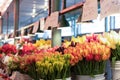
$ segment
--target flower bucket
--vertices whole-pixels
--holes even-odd
[[[65,80],[71,80],[71,77],[67,78]],[[64,79],[54,79],[57,80],[62,80]]]
[[[94,75],[94,77],[89,76],[85,75],[77,75],[75,76],[75,80],[105,80],[104,74],[97,74],[99,75]]]
[[[120,61],[116,61],[114,67],[112,67],[112,80],[119,80],[120,78]]]

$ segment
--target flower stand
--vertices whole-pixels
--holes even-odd
[[[114,67],[112,67],[112,80],[120,80],[120,61],[116,61]]]
[[[105,80],[104,74],[97,74],[99,75],[94,75],[94,77],[89,76],[85,75],[77,75],[75,76],[75,80]]]

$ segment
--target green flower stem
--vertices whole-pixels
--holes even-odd
[[[92,75],[100,74],[104,73],[105,69],[105,67],[106,61],[99,61],[101,62],[96,61],[92,60],[94,61],[88,61],[82,60],[84,61],[81,61],[77,64],[75,65],[74,69],[76,69],[75,72],[75,74],[80,75],[89,75],[95,77]]]
[[[65,72],[63,76],[63,80],[65,80],[68,68],[67,69],[66,67]]]

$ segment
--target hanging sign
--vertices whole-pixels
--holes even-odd
[[[82,20],[80,21],[87,21],[95,19],[97,19],[98,13],[98,9],[97,5],[98,7],[97,0],[86,0],[86,1],[83,6]]]
[[[104,18],[112,14],[119,13],[120,13],[120,0],[101,0],[100,2],[101,8],[100,19]]]
[[[47,17],[45,24],[44,30],[47,30],[49,26],[50,27],[58,27],[59,14],[58,10],[57,12],[55,12],[51,13],[51,15]]]
[[[40,21],[40,30],[44,30],[45,22],[45,18],[41,18]]]
[[[39,21],[35,22],[34,24],[32,33],[36,33],[39,27]]]
[[[58,27],[59,14],[58,10],[57,12],[55,12],[51,13],[50,18],[50,24],[51,22],[50,26],[54,27]]]
[[[50,27],[50,16],[49,16],[46,18],[44,30],[45,30],[49,29],[47,28]]]

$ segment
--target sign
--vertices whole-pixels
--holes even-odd
[[[50,27],[53,27],[51,28],[56,27],[58,27],[59,14],[58,10],[57,12],[55,12],[51,13],[51,15],[47,17],[45,24],[45,26],[44,30],[47,30],[49,26]]]
[[[39,27],[39,21],[35,22],[34,24],[32,33],[36,33]]]
[[[50,24],[51,22],[50,26],[54,27],[58,27],[59,14],[58,10],[57,12],[55,12],[51,13],[50,18]]]
[[[46,18],[44,30],[45,30],[49,29],[47,28],[50,27],[50,16],[49,16]]]
[[[40,30],[44,30],[45,22],[45,18],[41,18],[40,21]]]
[[[98,14],[98,9],[97,5],[98,7],[97,0],[86,0],[86,1],[83,6],[82,20],[80,21],[87,21],[92,20],[97,18]]]
[[[102,0],[100,1],[101,9],[100,17],[101,15],[100,19],[105,18],[107,16],[112,15],[110,14],[120,13],[120,0]]]

